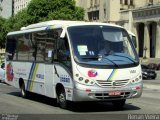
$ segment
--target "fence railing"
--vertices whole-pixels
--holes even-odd
[[[5,49],[0,49],[0,63],[4,61],[5,55]]]

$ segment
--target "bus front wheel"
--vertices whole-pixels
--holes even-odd
[[[64,88],[62,88],[58,90],[57,95],[57,99],[58,103],[61,108],[66,109],[67,107],[67,103],[66,96]]]

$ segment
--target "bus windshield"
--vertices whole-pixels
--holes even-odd
[[[94,25],[88,25],[86,26],[76,26],[68,27],[68,31],[69,37],[70,38],[73,50],[74,57],[77,62],[88,64],[101,65],[119,65],[134,64],[138,62],[138,58],[134,48],[129,37],[128,33],[122,28],[112,26]]]

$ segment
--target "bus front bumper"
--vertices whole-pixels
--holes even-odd
[[[142,90],[143,86],[142,83],[138,83],[138,84],[127,86],[119,88],[106,88],[96,87],[81,85],[79,84],[75,89],[74,87],[73,94],[73,101],[106,101],[117,100],[124,99],[137,98],[141,96],[142,94]]]

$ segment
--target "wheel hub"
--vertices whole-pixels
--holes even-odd
[[[59,97],[60,102],[65,102],[65,96],[62,94],[60,94]]]

